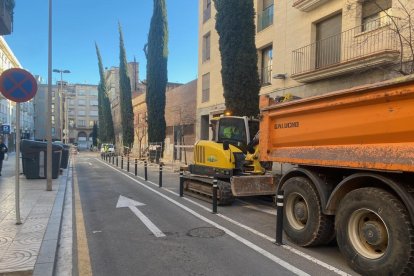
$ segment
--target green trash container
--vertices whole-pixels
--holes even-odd
[[[60,142],[55,142],[52,144],[56,144],[62,146],[62,155],[61,159],[60,168],[65,169],[68,167],[69,157],[70,146],[62,143]]]
[[[23,173],[27,179],[42,179],[46,178],[47,172],[47,143],[43,142],[28,140],[21,140],[21,149],[23,169]],[[63,147],[57,144],[52,144],[52,179],[58,178],[61,161]]]

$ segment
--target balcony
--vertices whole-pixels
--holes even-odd
[[[258,14],[258,21],[257,28],[257,32],[259,32],[272,25],[273,24],[274,6],[275,5],[271,5]]]
[[[12,30],[13,22],[13,11],[15,3],[14,0],[0,0],[0,35],[6,35],[11,34]]]
[[[298,0],[294,2],[292,6],[304,12],[308,12],[312,10],[329,1],[330,0]]]
[[[369,22],[369,27],[376,26],[367,31],[361,32],[361,30],[367,30],[367,25],[359,26],[354,28],[295,50],[292,53],[292,77],[295,81],[306,83],[359,71],[369,68],[389,64],[395,62],[400,56],[400,51],[397,34],[389,21],[381,18],[376,22]]]

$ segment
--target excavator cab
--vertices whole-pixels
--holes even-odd
[[[230,144],[241,149],[245,154],[248,145],[250,144],[257,133],[259,128],[259,121],[256,119],[249,119],[248,117],[226,116],[211,119],[211,124],[213,135],[213,141],[217,143],[222,143],[223,145]],[[224,146],[227,148],[229,146]]]

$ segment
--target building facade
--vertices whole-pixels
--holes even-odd
[[[14,150],[15,146],[16,133],[16,103],[6,99],[1,93],[0,96],[0,125],[5,125],[9,126],[10,133],[1,133],[10,150]],[[34,101],[32,100],[20,104],[21,109],[20,116],[20,128],[21,138],[28,139],[33,138],[34,132]],[[22,68],[22,67],[19,61],[15,56],[5,40],[0,36],[0,74],[6,70],[12,68]]]
[[[52,140],[59,140],[70,143],[77,143],[80,150],[89,148],[92,143],[92,134],[93,124],[98,121],[98,94],[97,85],[79,84],[70,84],[58,81],[57,84],[52,86],[51,119]],[[35,139],[42,140],[46,139],[46,131],[45,126],[47,107],[47,97],[48,85],[41,84],[35,97]]]
[[[407,38],[414,25],[407,23],[410,15],[403,10],[413,11],[414,2],[407,0],[398,1],[384,0],[369,1],[349,0],[296,0],[292,1],[254,0],[256,31],[256,46],[258,54],[258,69],[262,87],[260,93],[275,96],[293,95],[302,98],[326,93],[359,85],[376,82],[392,78],[401,74],[399,68],[403,67],[406,72],[410,72],[410,62],[414,58],[407,49],[414,45],[413,41],[408,41],[403,45],[399,43],[399,33]],[[199,46],[197,104],[197,138],[209,139],[209,121],[212,116],[223,113],[224,105],[223,90],[220,71],[221,63],[218,42],[219,37],[215,29],[215,16],[216,12],[212,0],[199,0]]]
[[[197,81],[195,80],[184,85],[177,83],[168,83],[166,90],[166,105],[165,109],[166,129],[166,136],[164,148],[164,159],[169,161],[174,160],[178,160],[184,162],[192,159],[192,147],[195,140],[195,114],[197,85]],[[144,92],[134,97],[132,101],[134,116],[134,146],[132,150],[133,154],[141,158],[147,157],[149,145],[148,140],[147,110],[146,99],[146,93]]]
[[[123,146],[122,135],[122,124],[121,120],[120,99],[119,76],[119,67],[112,67],[105,71],[105,77],[108,90],[108,94],[111,106],[113,125],[114,123],[115,143],[117,148],[121,150]],[[135,61],[127,63],[128,69],[128,76],[130,77],[131,89],[132,94],[131,98],[141,93],[145,90],[145,85],[139,82],[139,63]]]

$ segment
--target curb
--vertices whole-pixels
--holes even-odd
[[[67,168],[66,175],[62,175],[59,184],[59,189],[57,193],[53,208],[48,223],[45,234],[43,238],[40,250],[35,265],[33,273],[34,276],[42,276],[53,275],[54,273],[57,257],[57,252],[61,230],[63,210],[67,186],[67,182],[72,179],[70,174],[72,171],[71,164],[69,163]]]

